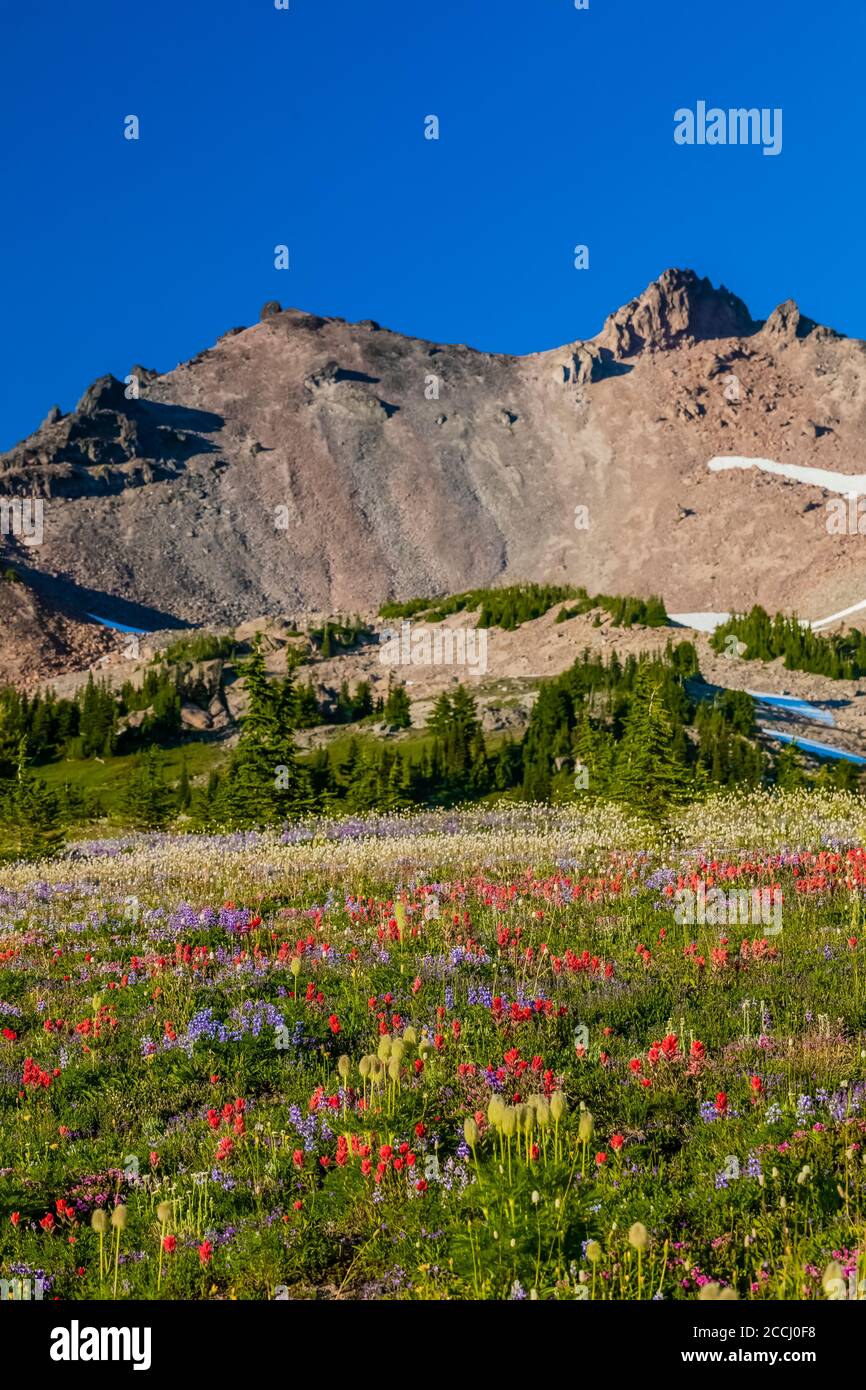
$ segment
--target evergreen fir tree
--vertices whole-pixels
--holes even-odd
[[[64,823],[68,824],[86,819],[88,809],[85,796],[79,787],[72,783],[64,782],[58,792],[58,801],[60,817]]]
[[[687,799],[693,779],[679,749],[676,745],[674,723],[664,701],[662,673],[656,665],[646,665],[639,670],[621,743],[618,748],[612,789],[614,797],[646,812],[655,819],[660,818],[671,805]]]
[[[82,757],[113,756],[117,715],[117,704],[114,697],[105,686],[96,684],[91,673],[81,699],[81,710],[79,722],[79,730],[82,741]]]
[[[521,745],[508,737],[500,746],[496,754],[493,770],[493,785],[496,791],[505,791],[517,785],[521,779],[523,767]]]
[[[470,749],[468,785],[470,793],[474,796],[482,796],[490,790],[491,776],[491,769],[488,761],[485,738],[479,725],[472,738]]]
[[[291,722],[286,727],[301,729],[314,727],[324,722],[322,712],[312,682],[294,688],[293,707],[290,718]]]
[[[147,830],[163,829],[173,817],[176,804],[174,792],[165,784],[156,748],[146,749],[129,779],[124,800],[125,811],[136,828]]]
[[[64,838],[57,797],[28,769],[26,743],[23,738],[19,745],[16,774],[3,799],[2,810],[4,851],[7,857],[29,861],[51,858],[63,847]]]
[[[339,793],[329,752],[326,748],[320,748],[314,752],[308,764],[311,787],[316,804],[323,811],[328,811],[333,808],[338,799]]]
[[[350,798],[351,789],[359,773],[361,758],[361,746],[358,738],[354,735],[349,742],[345,759],[339,766],[337,770],[337,787],[347,802]]]
[[[268,679],[260,638],[256,637],[250,657],[241,669],[249,702],[239,741],[215,798],[214,813],[219,821],[236,828],[246,829],[281,823],[313,810],[315,803],[308,771],[298,760],[290,728],[286,728],[286,687]]]
[[[176,792],[177,802],[177,807],[180,812],[184,812],[188,810],[191,800],[191,789],[188,768],[185,757],[182,761],[181,770]]]
[[[353,719],[357,721],[369,717],[373,712],[373,706],[371,689],[369,681],[361,681],[357,687],[352,702]]]
[[[361,752],[355,775],[346,790],[346,800],[349,810],[355,813],[367,812],[374,809],[380,804],[382,791],[380,778],[381,766],[381,750],[373,743],[365,743]]]
[[[383,714],[388,723],[394,728],[401,729],[411,727],[411,710],[410,701],[405,687],[402,683],[391,687],[384,705]]]
[[[587,788],[573,791],[577,798],[593,798],[604,797],[610,790],[615,754],[615,744],[610,734],[596,726],[585,711],[575,730],[572,745],[575,768],[577,764],[586,769]]]
[[[427,721],[427,729],[441,738],[446,734],[451,723],[452,717],[451,700],[447,692],[442,692],[436,699],[432,710]]]
[[[216,770],[211,770],[205,788],[198,788],[193,791],[190,806],[190,815],[193,825],[200,830],[207,830],[212,828],[218,823],[216,813],[218,793],[221,781],[219,774]]]
[[[354,717],[353,712],[353,705],[349,690],[347,680],[342,680],[337,697],[335,715],[337,723],[351,723]]]
[[[800,754],[796,742],[785,743],[776,759],[776,784],[781,789],[793,789],[804,786],[807,782],[807,778]]]

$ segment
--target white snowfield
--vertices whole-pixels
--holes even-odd
[[[692,612],[688,613],[669,614],[670,620],[679,625],[689,627],[696,630],[709,633],[713,632],[719,626],[727,621],[731,615],[727,612]]]
[[[824,626],[849,615],[855,612],[863,610],[866,606],[866,599],[845,609],[821,619],[813,620],[810,625],[814,629]]]
[[[697,632],[713,632],[730,618],[731,613],[668,613],[669,619],[681,627],[692,627]],[[831,623],[835,623],[843,617],[848,617],[850,613],[862,613],[866,606],[866,598],[859,603],[853,603],[849,609],[842,609],[837,613],[828,613],[826,617],[817,617],[811,621],[805,617],[801,620],[802,626],[811,628],[826,627]]]
[[[699,631],[711,633],[730,618],[731,614],[727,612],[706,611],[685,613],[669,614],[669,618],[673,623]],[[866,609],[866,599],[847,608],[822,618],[811,620],[800,619],[802,626],[808,626],[815,630],[855,613]]]
[[[849,475],[829,470],[790,464],[782,464],[768,459],[737,456],[717,456],[709,461],[708,466],[711,471],[722,471],[732,469],[757,469],[803,483],[845,495],[866,496],[866,474]]]

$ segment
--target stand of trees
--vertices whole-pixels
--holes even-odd
[[[417,805],[450,805],[494,794],[537,801],[618,800],[659,820],[674,806],[720,787],[761,784],[774,778],[782,788],[810,784],[856,787],[859,775],[850,763],[825,766],[811,778],[795,745],[785,745],[771,761],[757,742],[752,698],[742,692],[718,691],[713,699],[699,698],[697,657],[691,643],[670,644],[661,655],[600,658],[586,650],[563,675],[541,684],[523,739],[492,742],[484,735],[474,694],[462,684],[442,693],[434,702],[423,740],[411,745],[355,736],[338,752],[325,748],[301,758],[293,735],[303,726],[310,693],[295,683],[293,670],[283,679],[270,679],[259,640],[240,670],[249,699],[238,742],[221,772],[211,774],[206,786],[192,788],[185,765],[176,786],[167,784],[156,747],[141,750],[126,789],[123,810],[130,825],[155,831],[173,824],[181,812],[192,827],[248,829],[282,824],[316,813],[397,810]],[[76,703],[0,691],[0,854],[34,859],[55,853],[63,841],[63,826],[94,812],[93,804],[71,785],[51,792],[32,769],[34,752],[71,743],[109,757],[117,742],[117,709],[137,699],[171,726],[173,703],[158,671],[142,690],[121,692],[120,701],[91,680]],[[381,711],[394,727],[408,727],[411,712],[405,687],[393,685]],[[338,708],[375,714],[368,684],[362,682],[352,697],[342,691]]]
[[[719,653],[732,649],[728,639],[733,637],[745,649],[736,653],[744,659],[769,661],[782,657],[786,669],[795,669],[839,679],[859,680],[866,672],[866,633],[857,630],[844,634],[821,635],[802,625],[796,617],[787,617],[779,613],[772,618],[761,606],[754,606],[747,615],[734,615],[716,629],[711,639],[712,648]]]
[[[376,716],[396,729],[409,728],[411,721],[408,695],[402,683],[391,686],[387,696],[374,699],[369,681],[359,681],[354,692],[350,693],[348,682],[342,681],[335,702],[320,701],[311,683],[294,686],[289,716],[295,729],[310,728],[327,724],[349,724]]]
[[[37,860],[52,857],[61,849],[65,839],[58,799],[29,768],[26,742],[23,738],[19,744],[14,775],[0,786],[0,852],[5,859]]]
[[[479,610],[478,628],[496,627],[512,631],[523,623],[540,617],[557,604],[572,601],[556,618],[559,622],[600,607],[612,615],[614,626],[630,626],[638,623],[648,626],[665,626],[668,620],[662,599],[653,595],[648,601],[627,596],[591,595],[582,587],[547,585],[529,583],[490,589],[477,589],[436,601],[416,599],[401,603],[387,603],[380,608],[380,618],[409,620],[416,617],[434,625],[456,612]]]

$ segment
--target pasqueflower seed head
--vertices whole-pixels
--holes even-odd
[[[635,1250],[644,1251],[647,1247],[649,1243],[649,1234],[646,1227],[640,1222],[634,1222],[630,1228],[628,1234],[628,1239],[630,1244]]]

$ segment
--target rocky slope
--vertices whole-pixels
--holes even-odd
[[[74,613],[41,598],[26,585],[3,578],[0,582],[0,684],[32,689],[38,686],[50,684],[67,671],[87,668],[123,649],[118,635],[92,623],[82,622]]]
[[[129,387],[106,376],[89,389],[71,415],[53,410],[37,433],[0,458],[0,497],[44,498],[44,543],[27,546],[7,536],[2,547],[44,602],[150,629],[189,623],[235,623],[259,614],[375,609],[382,600],[524,579],[574,582],[597,592],[662,593],[670,611],[725,610],[758,602],[816,617],[866,597],[860,537],[829,535],[822,489],[755,471],[710,473],[706,463],[717,454],[754,456],[853,473],[866,457],[866,347],[809,321],[789,302],[757,324],[739,298],[688,271],[671,270],[609,318],[598,337],[519,359],[406,338],[369,322],[354,324],[269,304],[253,328],[233,330],[201,355],[163,375],[134,366]]]

